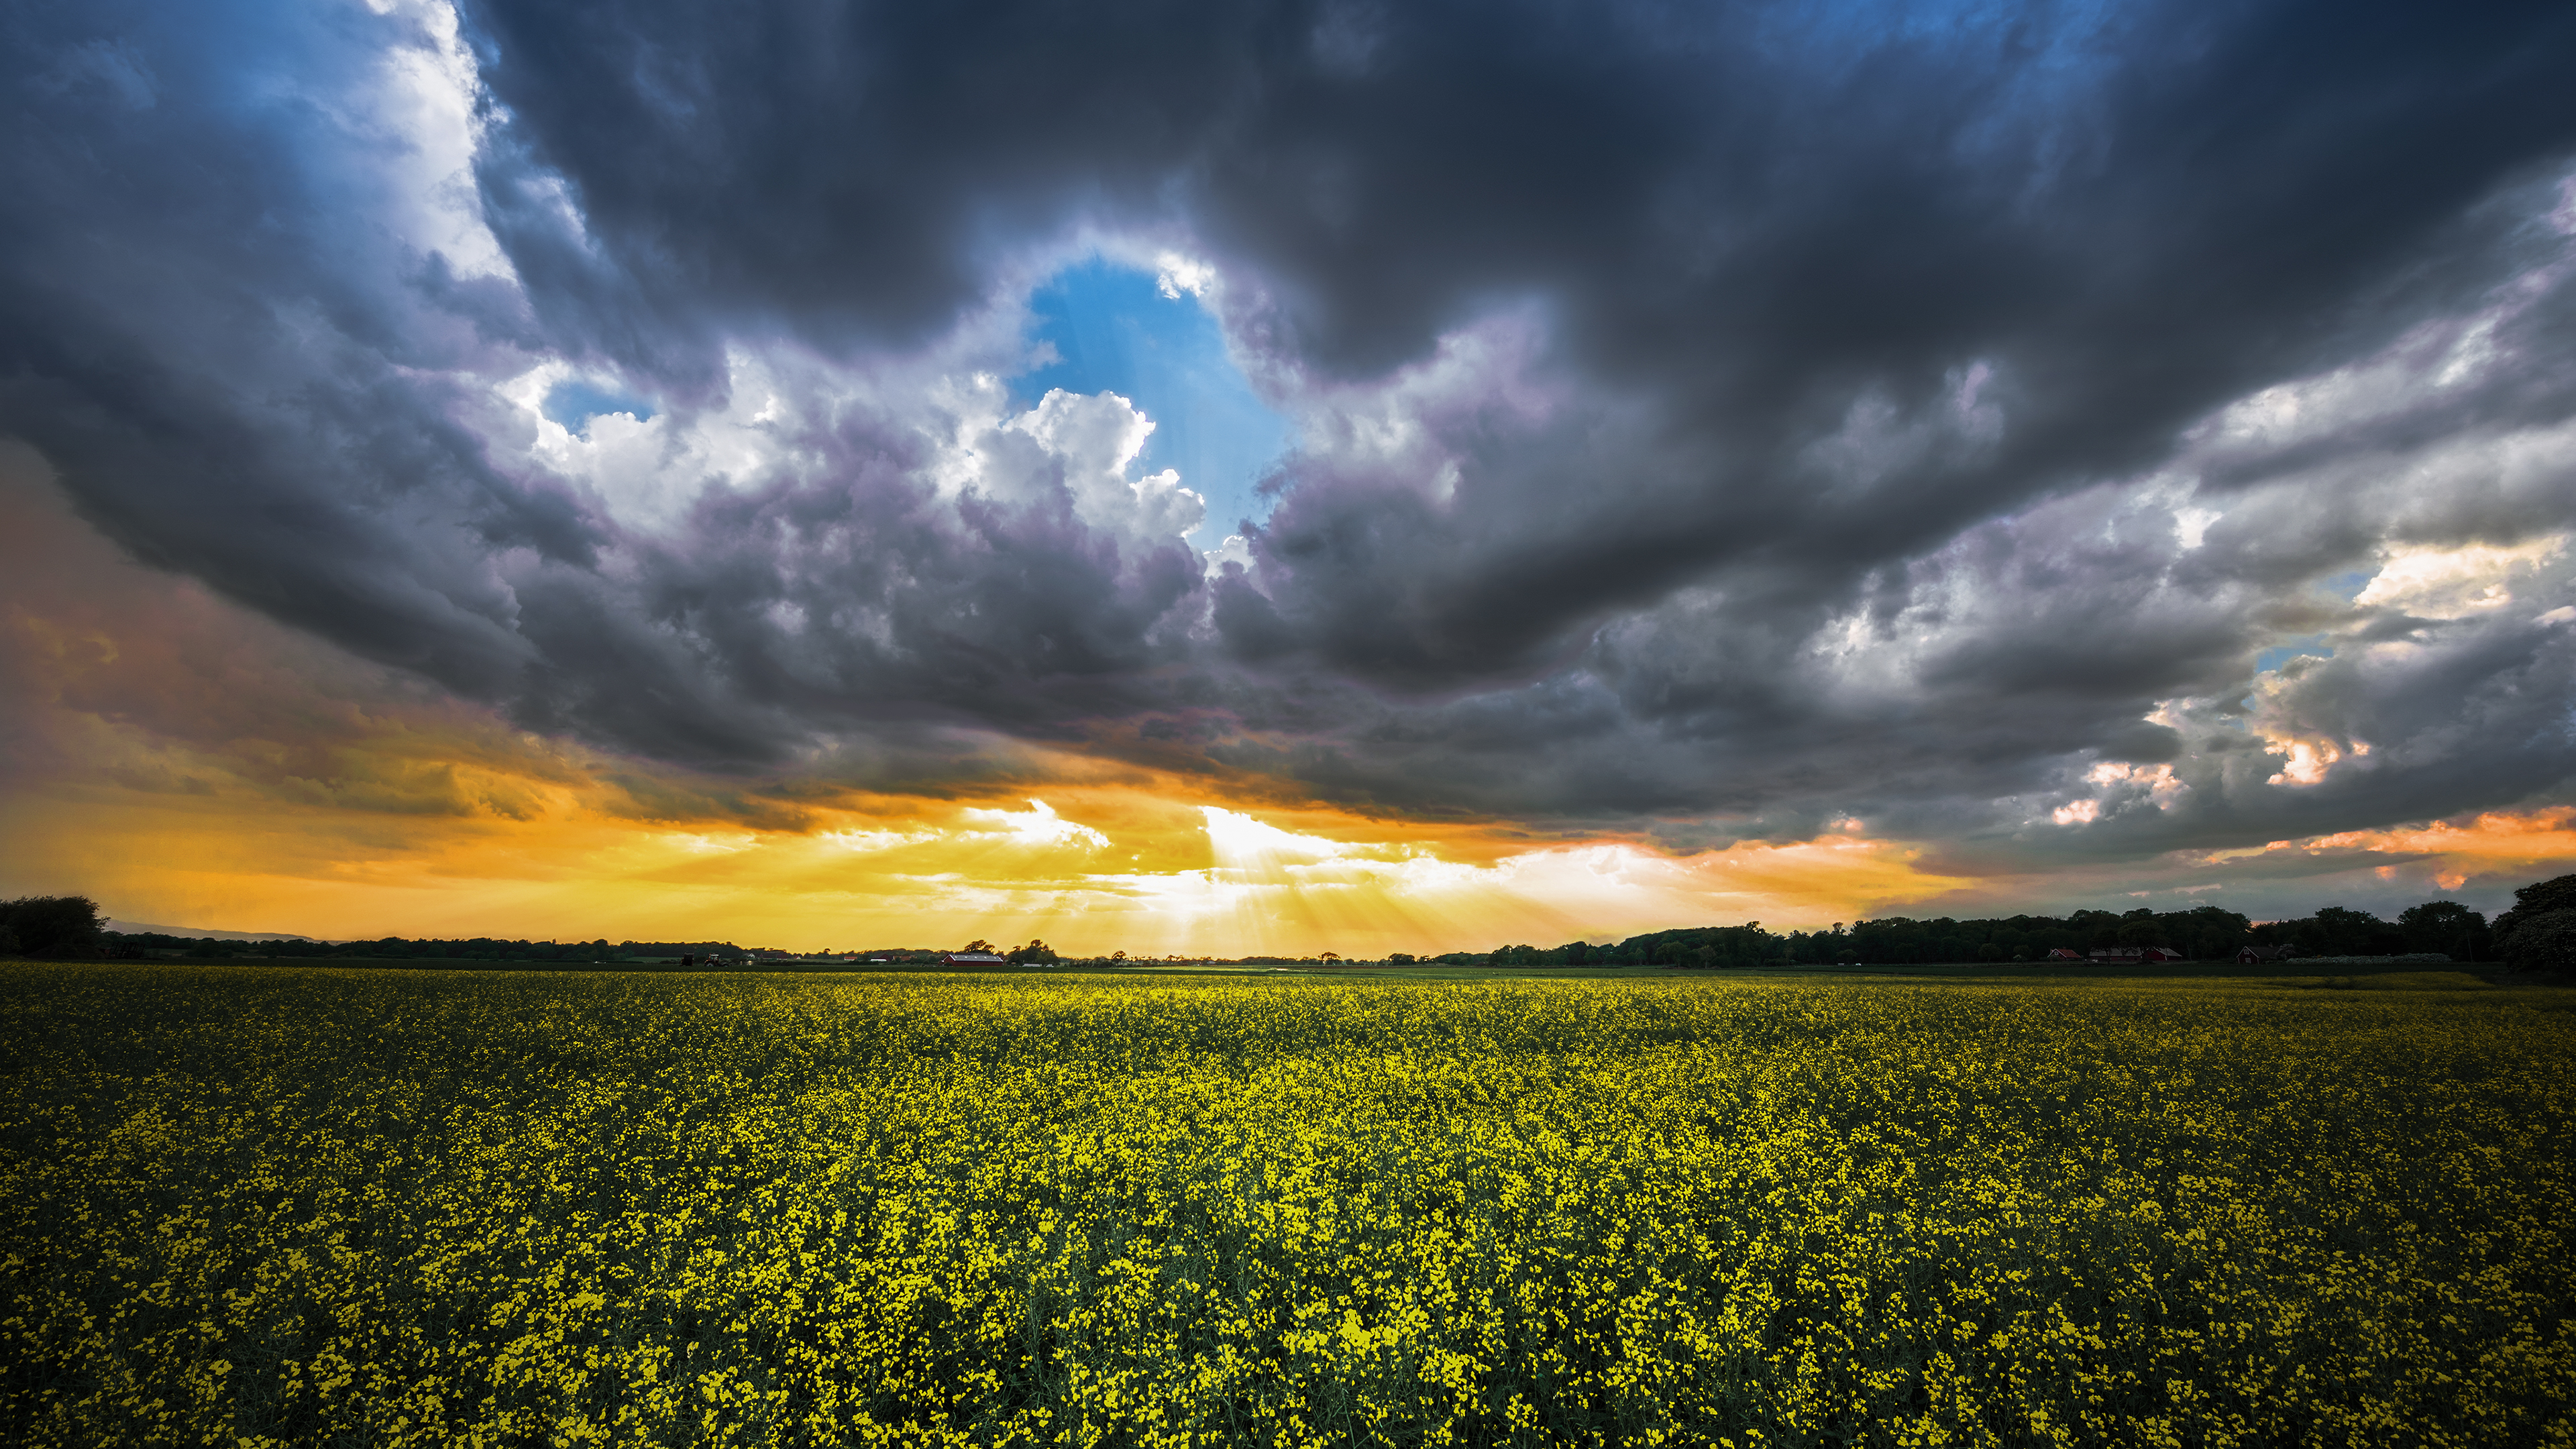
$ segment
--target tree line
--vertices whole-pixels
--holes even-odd
[[[2196,960],[2226,959],[2251,945],[2303,956],[2442,954],[2462,963],[2494,959],[2495,934],[2482,914],[2453,901],[2433,901],[2405,909],[2393,923],[2359,910],[2329,906],[2306,918],[2256,924],[2243,914],[2208,905],[2178,912],[2081,910],[2064,917],[2029,915],[1977,919],[1886,917],[1812,931],[1771,932],[1755,921],[1741,926],[1684,928],[1638,935],[1610,945],[1578,941],[1552,947],[1509,945],[1484,953],[1457,953],[1419,958],[1430,962],[1526,965],[1663,965],[1724,968],[1780,964],[1925,964],[2038,961],[2054,950],[2162,947]]]
[[[281,959],[543,962],[572,966],[629,964],[690,958],[714,964],[745,964],[756,954],[729,942],[549,941],[500,938],[388,938],[332,942],[293,938],[245,939],[182,936],[159,932],[122,933],[106,930],[97,905],[77,896],[0,900],[0,953],[42,957],[82,957],[173,953],[192,959],[221,959],[248,954]]]
[[[2515,906],[2492,921],[2456,901],[2435,900],[2404,909],[2392,922],[2362,910],[2330,905],[2305,918],[2259,923],[2213,905],[2174,912],[2080,910],[2063,917],[2028,915],[1976,919],[1887,917],[1810,931],[1771,932],[1756,922],[1658,931],[1600,944],[1580,940],[1551,947],[1508,945],[1481,952],[1389,956],[1392,964],[1731,967],[1778,965],[1994,963],[2043,960],[2050,951],[2162,946],[2195,960],[2225,959],[2250,945],[2299,957],[2440,954],[2459,962],[2501,961],[2522,971],[2576,972],[2576,873],[2519,888]],[[282,959],[528,962],[568,966],[632,967],[678,960],[719,966],[793,960],[792,953],[720,942],[561,942],[480,938],[326,942],[286,939],[243,941],[106,931],[97,905],[83,896],[0,900],[0,955],[71,958],[160,953],[207,959],[252,954]],[[1040,939],[999,949],[979,940],[967,946],[1025,965],[1059,964],[1066,959]],[[907,964],[933,963],[944,953],[910,946],[849,954]],[[1122,951],[1083,964],[1136,964]],[[1292,958],[1264,956],[1244,962],[1285,962]]]

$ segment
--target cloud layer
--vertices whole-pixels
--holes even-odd
[[[0,427],[40,451],[88,518],[142,560],[554,739],[695,773],[936,796],[986,789],[1035,749],[1413,819],[1499,819],[1697,847],[1868,833],[1929,844],[1928,869],[1984,876],[2399,827],[2567,800],[2576,640],[2576,101],[2563,80],[2576,22],[2564,6],[1723,7],[1327,4],[882,6],[378,2],[367,8],[20,6],[7,21],[4,174],[20,224],[0,238]],[[1135,463],[1152,420],[1117,395],[1023,397],[1030,290],[1090,254],[1185,276],[1298,440],[1236,543],[1202,555],[1193,480]]]

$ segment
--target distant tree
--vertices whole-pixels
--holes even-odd
[[[2068,943],[2079,949],[2117,946],[2122,919],[2106,911],[2092,910],[2079,910],[2066,919],[2066,927],[2072,937]]]
[[[1016,964],[1055,964],[1061,959],[1056,951],[1041,940],[1033,938],[1030,942],[1007,953],[1007,959]]]
[[[1396,952],[1389,955],[1387,959],[1390,964],[1403,965],[1415,964],[1416,958],[1410,953]]]
[[[2193,959],[2219,959],[2233,956],[2249,939],[2250,921],[2246,916],[2214,906],[2201,906],[2185,912],[2171,914],[2162,918],[2173,927],[2172,939],[2164,943],[2182,950]]]
[[[992,952],[994,949],[991,944],[981,939],[976,939],[966,945],[961,954],[968,953],[981,953]]]
[[[2317,911],[2312,919],[2314,927],[2313,945],[2323,954],[2356,955],[2379,955],[2398,954],[2406,948],[2402,931],[2368,912],[2330,905]]]
[[[2539,912],[2517,921],[2513,933],[2500,945],[2502,958],[2517,971],[2576,974],[2576,908]]]
[[[2486,954],[2487,923],[2482,914],[2455,900],[2437,900],[2410,907],[2398,914],[2398,926],[2405,935],[2407,949],[2412,952],[2441,952],[2456,961],[2467,962],[2483,959]]]
[[[84,896],[18,898],[0,903],[0,932],[14,939],[14,943],[0,947],[33,957],[90,954],[103,944],[104,924],[97,904]]]
[[[2576,908],[2576,873],[2548,879],[2515,890],[2516,905],[2496,918],[2492,925],[2492,941],[2499,954],[2511,962],[2510,942],[2523,927],[2543,915]]]
[[[2328,905],[2309,918],[2274,921],[2250,932],[2256,944],[2293,947],[2302,955],[2393,955],[2409,950],[2407,932],[2398,925],[2380,920],[2369,912]]]

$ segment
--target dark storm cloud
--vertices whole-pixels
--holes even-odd
[[[369,147],[342,136],[266,69],[326,69],[365,58],[347,36],[309,33],[252,7],[14,6],[7,23],[5,182],[13,212],[0,247],[0,418],[65,472],[86,511],[149,561],[200,575],[279,617],[481,695],[501,691],[526,653],[484,556],[494,548],[527,547],[584,560],[597,535],[561,489],[503,479],[452,415],[442,386],[407,374],[454,361],[454,341],[421,315],[399,281],[417,262],[341,211],[366,200],[356,176]]]
[[[445,55],[432,11],[280,16],[255,7],[20,6],[8,21],[6,182],[17,222],[0,241],[0,424],[43,450],[89,515],[132,549],[287,621],[555,729],[695,766],[940,778],[963,730],[1201,760],[1371,805],[1794,836],[1856,811],[1874,828],[2002,850],[2140,852],[2444,814],[2561,790],[2569,774],[2563,568],[2516,565],[2511,597],[2425,618],[2323,588],[2410,548],[2521,543],[2576,519],[2576,302],[2558,184],[2576,146],[2566,6],[1721,7],[1329,4],[480,4],[460,7],[481,105],[469,179],[442,191],[498,244],[479,266],[394,182],[420,144],[362,103],[394,55]],[[1129,495],[1105,410],[1017,423],[940,380],[1008,363],[992,314],[1034,261],[1083,232],[1182,244],[1219,265],[1226,321],[1260,383],[1306,430],[1239,562],[1206,576],[1149,489]],[[497,390],[542,364],[580,370],[661,410],[621,463],[602,424],[579,476]],[[2311,635],[2338,652],[2323,669],[2258,675],[2258,650]],[[2340,753],[2317,779],[2274,784],[2299,741]],[[647,500],[633,478],[695,468],[689,496]],[[684,449],[723,430],[759,456]]]
[[[770,7],[755,11],[482,5],[487,82],[513,113],[526,160],[572,177],[609,271],[664,301],[566,321],[614,352],[638,313],[753,312],[806,330],[918,334],[973,296],[996,233],[1096,216],[1176,214],[1261,280],[1267,335],[1300,365],[1342,375],[1402,364],[1496,298],[1543,297],[1562,330],[1567,364],[1653,399],[1616,423],[1664,435],[1620,447],[1525,435],[1554,456],[1511,462],[1469,454],[1477,534],[1457,540],[1452,517],[1401,517],[1368,488],[1343,513],[1321,483],[1300,490],[1270,533],[1325,658],[1402,688],[1531,664],[1568,629],[1765,544],[1800,547],[1802,564],[1875,564],[2054,483],[2144,461],[2199,410],[2386,332],[2406,311],[2354,306],[2376,288],[2441,298],[2486,281],[2468,211],[2496,184],[2576,140],[2576,113],[2551,62],[2576,36],[2563,6],[2500,7],[2465,19],[2393,7],[2149,8],[2119,16],[2041,6],[2004,15],[1861,11],[1816,23],[1801,8],[1738,7],[1697,14],[1542,7]],[[1799,452],[1869,387],[1902,408],[1932,405],[1976,358],[2011,392],[2012,428],[1993,448],[1912,459],[1838,501],[1798,486]],[[1477,555],[1408,608],[1351,582],[1463,548]],[[1245,649],[1272,648],[1262,613],[1236,609]],[[516,167],[492,165],[486,185],[515,187]]]

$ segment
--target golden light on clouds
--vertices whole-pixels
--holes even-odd
[[[2559,806],[2525,812],[2486,812],[2460,824],[2437,820],[2418,827],[2344,832],[2269,842],[2258,850],[2213,851],[2206,859],[2215,864],[2355,852],[2394,855],[2413,860],[2431,858],[2433,882],[2444,890],[2457,890],[2475,873],[2497,871],[2524,872],[2552,871],[2576,861],[2576,807]],[[2393,875],[2402,867],[2395,863],[2372,867],[2382,875]]]
[[[2071,862],[2046,876],[2005,870],[1980,875],[1973,885],[1916,913],[1964,917],[2102,905],[2117,909],[2146,905],[2164,911],[2213,904],[2260,920],[2307,915],[2320,906],[2378,900],[2389,915],[2388,897],[2407,903],[2441,897],[2477,883],[2493,891],[2576,870],[2576,807],[2553,806],[2526,810],[2503,810],[2397,828],[2326,833],[2275,840],[2256,846],[2179,851],[2144,861]],[[1962,874],[1988,867],[1987,861],[1961,861]],[[1925,863],[1940,863],[1937,851]]]
[[[13,891],[87,893],[124,921],[321,935],[727,940],[800,949],[954,945],[1042,936],[1067,952],[1184,955],[1425,953],[1620,937],[1675,926],[1759,920],[1778,930],[1881,915],[2043,909],[2072,882],[2101,897],[2147,882],[2188,893],[2196,879],[2349,869],[2428,871],[2447,890],[2476,873],[2560,866],[2576,857],[2576,809],[2336,835],[2041,877],[1985,877],[1844,819],[1813,838],[1676,853],[1642,832],[1538,833],[1514,822],[1391,818],[1297,797],[1281,780],[1165,771],[1102,754],[973,740],[955,779],[904,795],[818,774],[759,780],[693,774],[523,732],[491,710],[342,654],[180,579],[130,564],[67,511],[22,454],[0,461],[1,685],[9,691],[0,865]]]
[[[1283,796],[1276,781],[1220,781],[994,741],[971,778],[933,795],[885,795],[825,778],[751,781],[694,775],[523,733],[496,714],[333,650],[174,577],[132,565],[65,509],[23,451],[0,463],[0,564],[13,584],[0,620],[0,674],[13,696],[9,791],[0,806],[0,869],[23,890],[88,893],[125,921],[333,936],[715,939],[802,949],[1044,937],[1064,950],[1159,955],[1427,952],[1617,936],[1710,920],[1814,924],[1941,893],[1959,883],[1914,869],[1915,851],[1844,828],[1813,841],[1673,855],[1635,837],[1539,838],[1506,823],[1385,819]]]
[[[1044,938],[1066,951],[1166,955],[1339,952],[1347,956],[1485,948],[1511,941],[1605,940],[1680,923],[1761,918],[1776,925],[1855,916],[1877,903],[1936,895],[1957,883],[1915,872],[1909,850],[1852,836],[1675,857],[1630,841],[1589,842],[1494,852],[1491,840],[1445,850],[1461,834],[1344,816],[1341,837],[1287,829],[1218,804],[1170,810],[1168,792],[1095,788],[1022,801],[952,806],[898,821],[821,807],[807,829],[623,819],[569,789],[532,814],[466,811],[386,819],[347,807],[216,793],[168,798],[97,785],[9,806],[12,873],[41,872],[22,843],[47,841],[54,872],[89,889],[125,919],[336,936],[473,934],[541,938],[725,939],[802,949]]]

